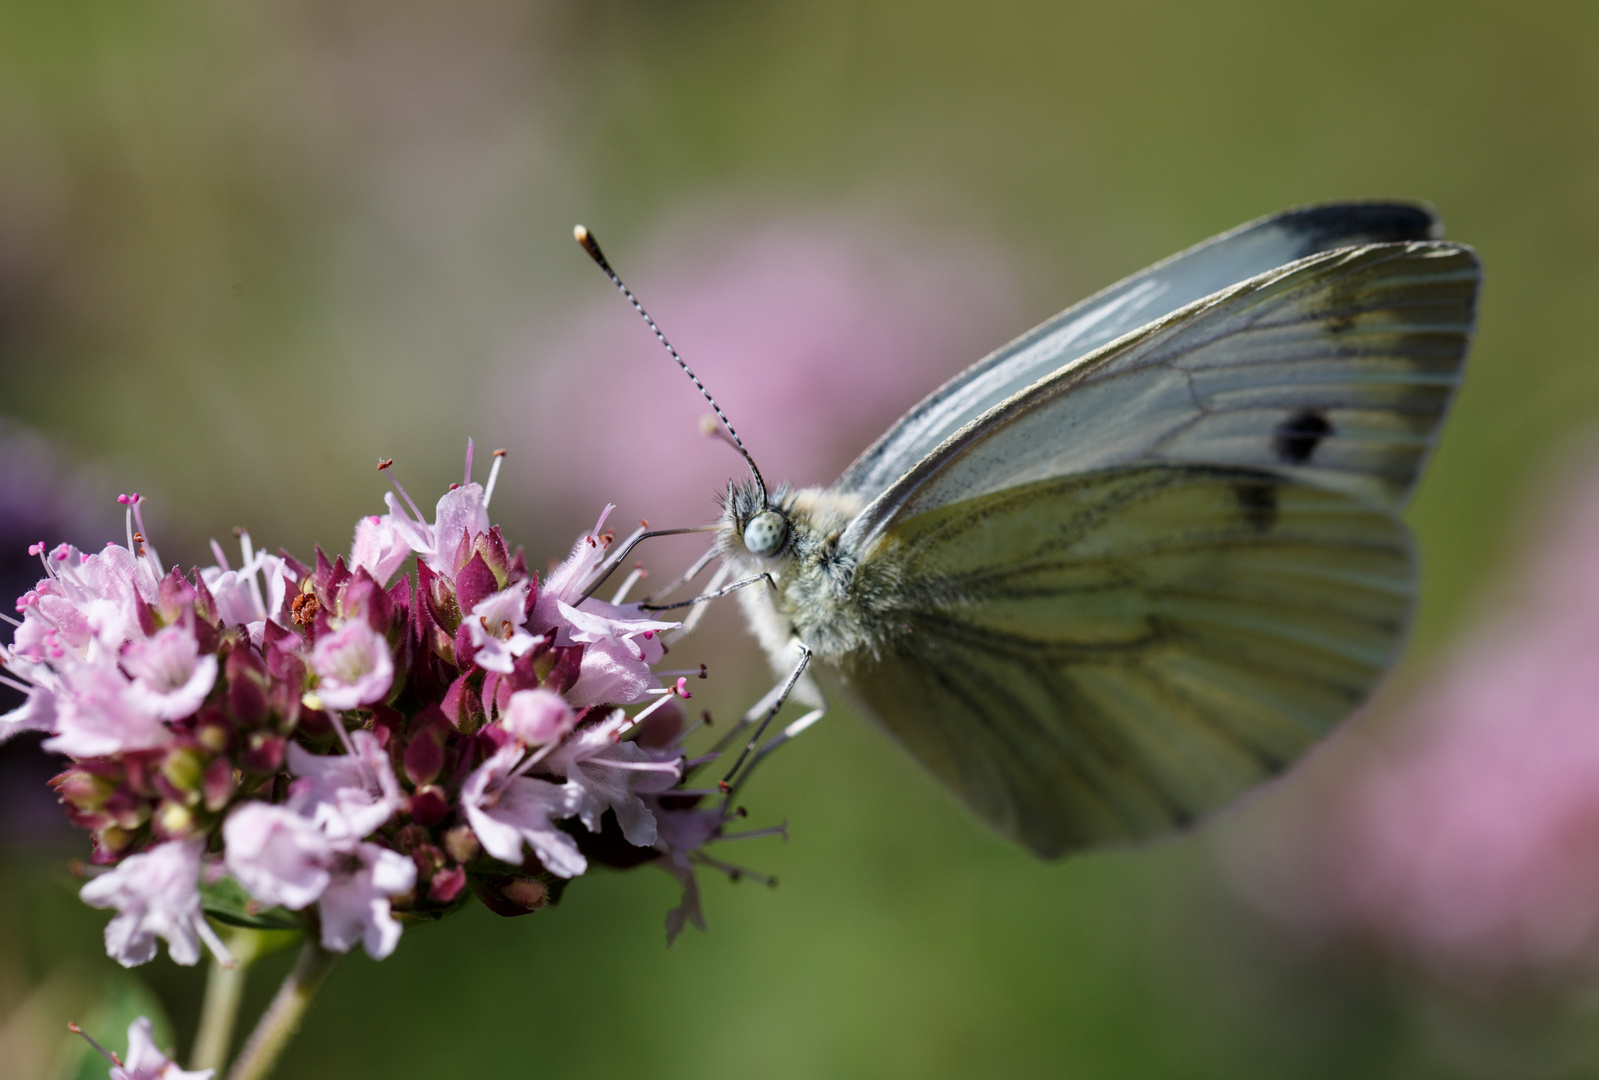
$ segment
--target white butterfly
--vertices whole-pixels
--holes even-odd
[[[752,481],[730,483],[713,552],[724,564],[705,599],[738,588],[754,631],[785,678],[744,720],[755,759],[821,716],[826,704],[807,667],[813,659],[839,675],[847,693],[996,829],[1044,857],[1187,825],[1286,767],[1366,697],[1397,657],[1414,601],[1416,557],[1400,517],[1457,386],[1473,328],[1481,267],[1471,248],[1440,241],[1441,225],[1427,207],[1401,203],[1349,203],[1296,209],[1236,228],[1107,288],[983,359],[932,393],[865,451],[832,487],[769,491],[752,463]],[[765,726],[791,692],[814,709],[761,747]],[[591,237],[578,237],[624,291]]]

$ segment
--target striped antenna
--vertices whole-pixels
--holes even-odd
[[[657,338],[710,405],[738,451],[744,458],[760,491],[762,505],[767,501],[767,488],[757,465],[720,407],[701,381],[684,361],[634,294],[609,264],[592,234],[580,224],[574,227],[574,237],[640,315]]]

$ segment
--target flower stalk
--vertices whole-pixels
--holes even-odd
[[[271,950],[266,933],[245,928],[234,928],[223,937],[234,962],[230,965],[213,956],[209,966],[200,1020],[192,1055],[191,1068],[195,1070],[212,1069],[220,1071],[227,1061],[227,1053],[231,1046],[248,973],[255,960]]]
[[[316,941],[307,939],[298,959],[255,1028],[227,1076],[227,1080],[264,1080],[269,1076],[303,1020],[305,1012],[330,973],[339,955],[322,949]]]

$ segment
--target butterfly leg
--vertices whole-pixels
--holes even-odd
[[[774,749],[812,725],[827,712],[827,703],[817,683],[807,673],[812,652],[796,639],[790,647],[798,655],[793,670],[746,713],[736,730],[741,732],[753,724],[755,728],[732,767],[719,785],[730,793],[743,784],[758,763]],[[802,703],[812,705],[811,711],[789,724],[765,746],[760,746],[760,741],[771,722],[791,696]],[[739,775],[747,759],[750,765]]]

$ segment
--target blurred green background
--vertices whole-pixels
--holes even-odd
[[[456,477],[466,436],[510,448],[518,482],[495,516],[533,551],[558,556],[610,492],[568,497],[586,451],[572,432],[521,424],[504,405],[560,364],[575,310],[631,318],[569,239],[573,221],[592,226],[624,273],[649,249],[660,279],[771,219],[881,223],[895,236],[943,238],[1009,266],[1006,338],[1128,272],[1252,217],[1308,201],[1389,195],[1430,200],[1487,266],[1481,325],[1465,389],[1410,518],[1425,554],[1424,604],[1398,693],[1481,611],[1525,532],[1526,493],[1599,414],[1590,313],[1599,283],[1599,6],[1359,0],[1331,4],[834,0],[758,4],[681,0],[244,3],[0,2],[0,414],[45,434],[99,494],[148,491],[168,561],[201,560],[205,539],[243,523],[271,547],[344,549],[354,517],[381,508],[373,460],[393,454],[420,500]],[[775,759],[748,796],[755,822],[788,819],[791,842],[753,841],[739,858],[782,879],[776,891],[704,878],[709,928],[666,948],[660,923],[676,885],[655,871],[580,879],[560,907],[510,922],[478,910],[414,931],[383,965],[354,956],[338,969],[281,1076],[1112,1077],[1599,1076],[1594,997],[1584,979],[1451,984],[1374,951],[1295,937],[1235,900],[1217,868],[1216,840],[1273,811],[1276,790],[1194,837],[1044,866],[985,832],[877,733],[840,711]],[[77,838],[42,827],[7,845],[0,868],[0,1057],[53,1061],[56,1015],[134,993],[99,947],[105,916],[77,904],[63,868]],[[647,452],[654,428],[691,428],[702,410],[662,367],[658,405],[632,416],[599,379],[569,402],[597,437],[637,443],[642,469],[684,470]],[[166,1002],[179,1045],[192,1034],[203,976],[163,958],[137,973]],[[763,689],[764,668],[743,651],[704,696],[727,713]],[[905,406],[976,351],[903,372]],[[699,506],[646,510],[700,520],[732,460],[721,456]],[[706,651],[733,651],[735,611],[722,610]],[[760,453],[759,402],[728,403]],[[257,973],[251,1000],[262,1005],[285,961]],[[865,441],[842,431],[837,466]]]

